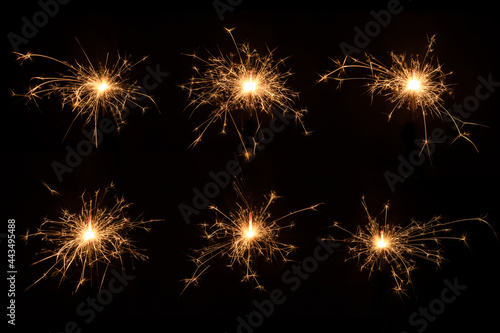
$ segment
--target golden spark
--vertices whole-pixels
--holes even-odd
[[[449,235],[452,230],[451,225],[467,222],[475,222],[484,223],[490,227],[496,235],[490,224],[484,218],[470,218],[444,222],[440,216],[433,217],[429,222],[421,222],[411,219],[409,224],[405,226],[388,223],[389,202],[383,208],[384,223],[380,224],[375,217],[370,215],[364,197],[362,203],[369,222],[363,226],[358,226],[357,231],[354,233],[342,227],[336,221],[333,226],[342,230],[349,234],[348,238],[332,240],[346,243],[350,256],[345,260],[357,259],[360,264],[360,270],[368,269],[370,275],[376,270],[382,270],[382,264],[387,264],[394,282],[393,290],[399,294],[406,294],[406,287],[412,284],[411,274],[417,268],[416,259],[420,258],[434,263],[439,267],[443,260],[441,242],[445,240],[458,240],[466,243],[466,237]]]
[[[213,109],[206,120],[199,126],[194,129],[198,134],[191,147],[199,143],[209,126],[218,120],[222,119],[222,128],[221,133],[225,134],[228,121],[233,124],[244,147],[246,148],[245,139],[238,126],[235,118],[237,114],[246,119],[254,117],[257,124],[257,132],[260,127],[260,117],[265,114],[272,116],[272,109],[277,108],[284,114],[290,112],[294,115],[297,122],[301,124],[306,136],[308,133],[303,124],[302,119],[307,110],[295,110],[294,101],[298,97],[298,93],[287,87],[286,82],[291,73],[289,70],[284,72],[278,68],[284,64],[285,58],[275,61],[273,51],[268,50],[268,53],[264,56],[259,55],[248,43],[238,45],[232,34],[232,29],[226,29],[235,45],[237,54],[223,55],[215,56],[209,53],[208,59],[203,59],[195,54],[188,55],[204,63],[204,69],[194,68],[195,74],[187,84],[180,86],[188,91],[189,107],[193,107],[193,112],[203,106],[209,106]],[[248,159],[252,154],[251,149],[246,149],[245,157]]]
[[[281,242],[279,238],[280,231],[285,228],[293,228],[294,222],[282,226],[278,222],[300,212],[308,210],[315,210],[318,205],[313,205],[307,208],[297,210],[278,218],[273,218],[269,210],[270,205],[279,197],[273,192],[264,197],[266,202],[258,209],[252,209],[247,199],[234,182],[235,190],[242,201],[243,205],[238,204],[238,209],[228,215],[213,205],[209,207],[222,217],[217,219],[213,225],[201,224],[204,238],[210,243],[195,251],[191,259],[196,265],[196,269],[192,277],[184,279],[185,285],[183,292],[192,284],[198,285],[201,276],[210,266],[210,262],[217,257],[228,257],[229,261],[228,266],[232,268],[236,266],[243,267],[244,275],[241,282],[250,281],[255,283],[257,289],[263,290],[265,288],[258,282],[258,274],[254,267],[254,260],[259,257],[263,257],[267,261],[273,261],[286,262],[288,254],[295,249],[293,245]]]
[[[77,61],[73,64],[46,55],[30,53],[22,54],[14,51],[22,65],[25,60],[31,60],[36,57],[53,61],[61,65],[66,69],[66,73],[48,77],[42,76],[35,76],[31,80],[37,83],[28,89],[27,93],[20,96],[34,101],[38,105],[36,100],[53,95],[57,95],[61,98],[63,109],[67,104],[76,115],[68,130],[78,117],[84,117],[84,127],[90,123],[94,123],[94,131],[93,138],[97,147],[97,131],[98,121],[101,116],[108,114],[114,117],[118,131],[125,121],[123,116],[129,106],[139,107],[144,114],[146,108],[138,104],[140,100],[146,98],[156,105],[152,97],[144,93],[144,89],[127,78],[127,74],[139,63],[144,61],[146,57],[134,63],[130,62],[128,58],[118,55],[115,64],[109,64],[109,54],[107,54],[104,63],[96,67],[92,63],[83,49],[81,48],[88,64],[82,64]]]
[[[50,275],[54,276],[61,275],[60,283],[79,272],[78,282],[75,291],[94,276],[95,270],[98,266],[104,266],[105,273],[109,266],[118,263],[123,267],[123,261],[127,256],[133,259],[145,260],[148,258],[134,245],[129,233],[135,229],[149,230],[145,225],[157,220],[133,220],[126,215],[131,204],[126,202],[123,197],[115,197],[115,203],[110,209],[103,205],[103,201],[108,191],[114,185],[112,184],[105,189],[103,195],[98,189],[90,199],[85,199],[85,192],[80,196],[83,204],[81,211],[73,213],[66,209],[62,209],[62,215],[57,221],[46,218],[42,224],[35,233],[27,233],[25,237],[26,242],[30,237],[41,237],[42,241],[46,242],[49,246],[38,254],[45,256],[32,265],[47,261],[54,261],[43,275],[28,288]],[[101,280],[101,284],[105,277],[104,273]]]
[[[472,144],[477,152],[477,148],[470,138],[468,133],[461,130],[466,125],[480,125],[478,124],[464,121],[454,116],[444,107],[443,94],[451,94],[451,89],[445,82],[445,78],[452,73],[443,72],[442,66],[432,54],[436,39],[434,34],[428,41],[427,51],[421,62],[418,56],[411,56],[408,62],[405,55],[391,52],[392,65],[388,67],[369,54],[365,54],[366,60],[362,60],[346,56],[342,62],[337,59],[333,60],[336,65],[336,69],[321,76],[319,82],[333,78],[339,82],[339,88],[345,80],[361,79],[368,81],[368,91],[372,96],[377,95],[385,96],[394,106],[388,116],[389,122],[395,110],[407,108],[413,112],[418,111],[422,118],[424,133],[422,151],[426,146],[429,151],[430,140],[428,136],[427,121],[427,116],[449,119],[458,133],[452,142],[459,138],[463,138]],[[370,71],[369,76],[347,78],[343,77],[348,69],[361,69]]]

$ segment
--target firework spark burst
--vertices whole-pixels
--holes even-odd
[[[237,113],[241,113],[242,118],[254,118],[257,124],[256,134],[260,126],[260,118],[264,113],[272,117],[272,108],[278,108],[280,112],[293,114],[297,123],[300,123],[306,136],[309,132],[305,129],[302,118],[307,111],[303,109],[298,110],[294,106],[294,100],[298,98],[298,93],[287,87],[286,82],[291,73],[290,71],[281,71],[279,67],[284,64],[285,58],[275,61],[273,51],[268,49],[268,53],[262,56],[247,43],[238,45],[232,34],[232,29],[225,29],[230,36],[238,53],[226,55],[222,54],[216,56],[209,53],[209,57],[205,60],[195,54],[187,55],[204,63],[204,69],[194,68],[195,74],[187,84],[180,86],[188,91],[190,100],[188,106],[193,108],[193,112],[204,105],[214,108],[205,121],[194,130],[199,134],[191,145],[192,147],[198,144],[209,127],[218,120],[222,120],[222,128],[221,133],[225,135],[228,122],[233,124],[241,141],[246,148],[245,141],[235,118]],[[251,157],[251,149],[246,149],[245,158]]]
[[[183,292],[192,284],[198,285],[201,276],[210,266],[210,262],[217,257],[227,257],[229,261],[227,266],[231,268],[237,266],[242,267],[244,274],[241,282],[255,282],[256,289],[265,290],[258,280],[258,274],[254,267],[254,261],[258,258],[263,258],[268,262],[273,261],[286,262],[289,254],[295,250],[295,246],[279,241],[279,234],[282,229],[293,227],[294,222],[282,226],[278,222],[300,212],[311,210],[316,210],[317,204],[303,209],[297,210],[278,218],[273,218],[269,210],[270,205],[279,197],[273,192],[263,198],[267,201],[260,208],[254,209],[239,188],[235,184],[235,189],[239,198],[243,201],[243,205],[238,204],[238,209],[228,215],[213,205],[209,207],[217,213],[218,217],[213,225],[201,224],[203,235],[209,244],[195,251],[191,258],[196,265],[196,269],[192,277],[184,279],[185,285]]]
[[[326,81],[331,78],[339,82],[339,88],[345,80],[355,80],[359,79],[368,81],[367,85],[370,96],[379,95],[386,97],[394,106],[388,115],[389,122],[395,110],[406,108],[421,115],[424,129],[424,135],[422,149],[429,148],[431,142],[428,136],[427,123],[427,117],[437,117],[443,120],[443,116],[450,121],[458,133],[452,142],[460,138],[467,140],[478,151],[469,134],[463,130],[465,125],[480,125],[475,123],[466,122],[452,115],[444,106],[443,96],[447,94],[451,95],[451,87],[445,83],[446,77],[452,73],[444,73],[442,66],[433,54],[433,48],[436,40],[435,35],[428,39],[427,51],[421,61],[418,55],[408,58],[403,54],[390,53],[392,64],[389,68],[370,54],[365,54],[366,59],[362,60],[347,56],[341,61],[335,58],[336,69],[320,77],[319,82]],[[371,74],[361,77],[344,77],[347,69],[357,69],[368,70]]]
[[[412,284],[411,274],[417,268],[416,259],[422,259],[435,263],[439,268],[444,259],[441,245],[443,240],[451,240],[460,241],[466,244],[466,235],[456,236],[451,235],[452,225],[467,222],[477,222],[486,224],[494,231],[490,224],[483,218],[470,218],[443,222],[442,217],[437,216],[426,222],[421,222],[411,219],[409,224],[405,226],[388,223],[389,203],[385,204],[382,213],[384,217],[384,223],[380,224],[369,212],[363,196],[362,202],[368,221],[366,225],[358,227],[355,233],[342,227],[336,221],[332,227],[339,228],[350,235],[346,238],[333,240],[346,243],[350,256],[345,260],[357,259],[361,271],[367,269],[370,275],[375,271],[388,267],[394,283],[393,290],[399,294],[406,294],[406,288]]]
[[[93,122],[94,128],[93,140],[97,147],[97,132],[98,120],[101,116],[109,114],[114,118],[118,129],[125,124],[124,115],[128,106],[139,107],[144,113],[147,108],[138,104],[140,100],[147,99],[156,105],[152,97],[144,93],[144,89],[128,79],[127,74],[139,63],[144,61],[146,57],[134,63],[127,58],[117,54],[117,61],[111,65],[108,53],[104,62],[94,66],[81,46],[80,46],[88,64],[84,64],[77,61],[73,64],[48,56],[29,52],[25,54],[14,52],[21,64],[27,60],[33,60],[33,58],[42,58],[61,64],[66,71],[55,76],[36,76],[31,79],[35,84],[28,88],[27,93],[20,95],[29,101],[33,100],[38,106],[37,100],[57,94],[61,99],[63,109],[67,104],[76,115],[72,123],[68,128],[68,132],[75,120],[80,117],[85,118],[83,127]]]
[[[51,265],[41,277],[31,285],[28,289],[46,277],[61,275],[60,283],[65,279],[70,279],[73,275],[78,276],[78,281],[75,291],[88,281],[92,281],[93,275],[98,275],[97,268],[104,267],[101,284],[109,266],[119,263],[122,268],[126,256],[132,259],[144,260],[148,258],[134,244],[128,233],[135,229],[149,230],[146,225],[156,220],[145,221],[141,220],[134,220],[126,216],[131,204],[126,202],[123,197],[115,197],[115,204],[110,208],[104,206],[103,201],[113,183],[102,192],[98,190],[87,200],[85,191],[81,196],[82,206],[81,212],[73,213],[66,209],[62,209],[62,214],[56,221],[46,218],[36,232],[32,233],[27,232],[24,240],[34,237],[39,237],[48,247],[37,254],[44,257],[37,261],[33,265],[48,261],[52,261]]]

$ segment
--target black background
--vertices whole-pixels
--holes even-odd
[[[391,201],[390,219],[395,223],[406,224],[410,217],[423,221],[440,214],[447,220],[485,215],[498,230],[499,133],[498,90],[467,119],[490,127],[469,127],[480,153],[464,140],[439,144],[432,156],[392,193],[384,178],[384,171],[397,172],[399,154],[405,156],[414,149],[413,140],[422,136],[421,119],[404,110],[397,111],[390,123],[384,114],[393,107],[379,95],[372,100],[361,83],[351,81],[338,91],[334,82],[315,84],[320,74],[335,67],[329,58],[341,57],[340,42],[353,44],[354,28],[373,20],[369,10],[386,9],[386,2],[370,3],[261,2],[245,0],[221,21],[211,3],[144,2],[74,1],[64,6],[20,51],[31,51],[66,60],[84,60],[76,36],[92,61],[102,61],[107,52],[130,55],[133,60],[149,55],[130,75],[140,81],[148,65],[170,73],[152,94],[159,108],[131,114],[121,132],[105,135],[103,143],[59,183],[51,166],[52,161],[64,162],[67,146],[73,147],[82,140],[82,120],[78,118],[63,141],[74,115],[62,109],[56,98],[27,104],[9,96],[2,111],[2,221],[16,218],[17,245],[17,328],[30,328],[40,332],[62,332],[67,321],[76,320],[83,332],[132,331],[235,332],[238,316],[244,317],[254,309],[252,302],[267,299],[270,294],[253,290],[249,284],[239,282],[241,275],[218,262],[204,276],[199,287],[192,287],[181,295],[182,279],[191,275],[195,266],[186,259],[190,249],[200,247],[203,241],[195,224],[215,219],[211,211],[203,211],[186,226],[177,205],[191,202],[194,188],[202,189],[209,180],[209,171],[222,171],[235,154],[239,141],[232,127],[226,135],[218,135],[218,124],[212,127],[198,147],[187,149],[196,136],[191,130],[203,121],[205,109],[189,115],[186,93],[178,87],[192,76],[192,66],[198,64],[181,53],[234,52],[234,45],[222,27],[237,27],[233,34],[238,42],[248,42],[262,53],[276,47],[276,58],[291,56],[285,63],[294,74],[287,83],[301,95],[296,105],[310,110],[304,120],[312,135],[305,138],[300,127],[290,124],[249,163],[241,162],[244,181],[256,204],[272,189],[283,196],[271,209],[275,217],[322,201],[319,212],[308,212],[295,216],[297,227],[281,236],[300,248],[289,257],[299,262],[312,254],[318,236],[345,236],[328,228],[335,219],[351,230],[367,221],[360,200],[364,194],[372,214],[377,214],[387,200]],[[293,293],[280,277],[292,264],[267,265],[260,273],[267,290],[283,289],[287,300],[255,331],[262,332],[385,332],[417,331],[407,323],[411,314],[441,295],[444,279],[457,280],[469,287],[427,328],[425,332],[485,331],[498,322],[498,242],[487,227],[469,224],[458,227],[457,233],[468,232],[470,249],[452,242],[444,244],[446,261],[440,269],[422,260],[414,276],[414,289],[402,299],[386,289],[385,276],[359,271],[355,261],[343,262],[347,254],[342,247]],[[20,235],[39,226],[45,216],[56,219],[61,207],[79,210],[81,192],[105,187],[112,181],[116,184],[114,192],[133,204],[129,215],[166,221],[151,224],[152,232],[135,234],[138,246],[149,256],[148,262],[126,262],[126,270],[136,278],[88,325],[74,311],[81,302],[99,292],[96,284],[84,286],[73,295],[74,283],[44,280],[27,291],[23,290],[43,274],[43,265],[30,266],[43,244],[36,241],[23,244]],[[446,72],[454,72],[446,79],[453,87],[453,96],[444,97],[448,108],[474,93],[480,75],[499,81],[497,11],[480,2],[428,4],[420,1],[402,1],[404,10],[363,49],[388,64],[390,51],[409,54],[425,52],[428,36],[437,34],[436,53]],[[19,66],[5,37],[6,91],[23,91],[32,76],[57,72],[61,68],[41,59]],[[41,8],[35,3],[17,3],[6,12],[4,36],[11,32],[20,33],[23,15],[29,18]],[[234,207],[236,196],[229,186],[211,201],[225,212]],[[450,138],[455,132],[438,119],[429,119],[428,128],[442,127]],[[41,184],[42,179],[63,195],[55,199]]]

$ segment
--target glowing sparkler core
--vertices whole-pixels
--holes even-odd
[[[243,83],[243,92],[248,93],[254,93],[257,88],[257,83],[250,78],[249,80]]]
[[[251,70],[250,72],[249,79],[243,82],[243,92],[246,93],[253,93],[256,91],[257,87],[257,82],[253,80],[252,74]]]
[[[102,82],[98,87],[98,91],[102,93],[103,92],[109,88],[108,84],[106,82]]]
[[[252,222],[252,212],[250,212],[249,217],[249,224],[248,229],[246,233],[246,237],[249,238],[251,238],[255,236],[255,233],[253,229]]]
[[[421,88],[421,84],[419,80],[415,78],[411,78],[408,82],[407,89],[412,91],[416,92],[420,91]]]
[[[377,246],[382,249],[388,246],[388,242],[385,240],[384,239],[384,232],[382,229],[380,232],[380,237],[378,241],[377,242]]]
[[[96,234],[92,228],[90,221],[89,222],[88,227],[84,234],[84,237],[83,237],[85,241],[88,241],[93,239],[96,238]]]

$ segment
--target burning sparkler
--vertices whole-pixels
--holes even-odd
[[[287,225],[279,225],[278,222],[295,214],[308,210],[315,210],[318,205],[313,205],[309,207],[295,211],[273,220],[268,208],[278,197],[275,192],[271,192],[269,196],[265,197],[266,203],[258,209],[253,209],[239,188],[235,184],[235,190],[244,204],[238,204],[238,209],[228,215],[224,213],[215,206],[208,207],[215,211],[223,217],[216,220],[214,225],[210,226],[205,223],[201,224],[204,236],[209,241],[209,245],[195,251],[192,260],[196,265],[196,269],[192,277],[184,280],[185,286],[183,292],[192,284],[198,284],[200,277],[210,266],[209,262],[218,256],[223,257],[227,256],[229,260],[228,266],[232,268],[237,265],[243,267],[244,275],[241,281],[254,281],[257,289],[265,289],[258,281],[258,275],[252,264],[256,258],[263,257],[268,261],[277,260],[283,262],[287,262],[287,256],[294,250],[296,246],[278,241],[279,233],[283,228],[293,228],[293,222]]]
[[[237,50],[237,54],[213,56],[211,53],[206,61],[195,54],[189,55],[205,64],[205,70],[194,67],[195,75],[190,79],[189,83],[180,87],[188,90],[190,100],[188,107],[192,106],[195,110],[204,105],[209,105],[214,108],[207,120],[194,130],[199,133],[192,146],[198,144],[201,140],[208,127],[218,120],[222,119],[222,128],[221,133],[225,134],[228,121],[233,124],[242,143],[246,148],[244,136],[240,131],[234,116],[238,111],[246,113],[246,117],[255,117],[257,125],[256,133],[260,126],[260,114],[272,115],[272,107],[279,109],[284,113],[290,112],[294,114],[296,121],[302,125],[304,132],[308,134],[303,124],[302,119],[307,110],[296,110],[293,105],[298,93],[285,86],[287,78],[291,75],[290,71],[282,72],[278,69],[284,63],[285,59],[281,59],[276,62],[273,58],[273,51],[268,50],[268,54],[264,56],[259,55],[256,50],[250,48],[249,43],[237,45],[231,30],[226,28]],[[248,148],[245,157],[249,158],[252,153]]]
[[[357,231],[354,233],[342,227],[336,222],[333,226],[348,233],[349,237],[342,240],[334,239],[347,243],[350,255],[346,260],[356,258],[360,264],[360,270],[368,269],[370,273],[382,269],[382,263],[387,264],[395,284],[394,291],[398,293],[405,293],[405,287],[412,285],[411,274],[416,268],[416,258],[424,259],[434,263],[439,267],[444,259],[440,245],[442,240],[455,240],[466,242],[466,235],[458,237],[449,234],[452,225],[469,221],[484,223],[491,226],[484,218],[468,218],[443,223],[441,216],[433,217],[429,222],[419,222],[412,219],[408,225],[404,226],[387,223],[389,204],[385,205],[383,210],[384,218],[384,224],[378,223],[375,217],[370,215],[364,197],[362,203],[368,219],[368,224],[362,227],[358,226]]]
[[[38,264],[45,261],[54,261],[49,269],[36,281],[29,288],[49,275],[55,276],[61,274],[60,282],[74,274],[73,270],[80,271],[79,278],[76,290],[87,281],[91,280],[93,275],[93,269],[101,265],[106,267],[101,281],[101,285],[108,267],[116,261],[123,265],[124,256],[141,260],[146,260],[147,256],[141,253],[134,245],[129,235],[132,230],[137,228],[149,231],[145,224],[155,221],[133,220],[127,216],[127,211],[132,204],[125,202],[124,197],[115,197],[116,203],[110,208],[104,206],[103,201],[108,191],[114,184],[110,184],[101,196],[99,189],[89,200],[85,200],[85,192],[81,197],[83,206],[80,212],[73,213],[66,209],[62,209],[62,215],[57,221],[46,218],[36,232],[31,234],[27,233],[24,239],[37,236],[50,245],[50,247],[41,251],[43,258],[33,264]]]
[[[28,92],[22,96],[35,102],[42,97],[49,97],[54,94],[61,98],[63,108],[67,104],[76,115],[73,122],[80,116],[85,118],[84,126],[90,123],[94,122],[94,132],[93,137],[97,147],[97,127],[99,117],[105,114],[111,114],[116,122],[118,130],[125,123],[123,115],[125,114],[127,106],[138,106],[144,113],[146,108],[139,105],[139,100],[146,98],[155,104],[151,96],[145,94],[143,89],[134,82],[129,81],[126,77],[127,73],[135,66],[146,59],[146,57],[134,63],[130,62],[128,58],[117,55],[118,59],[113,65],[109,64],[108,53],[104,63],[95,68],[82,47],[88,66],[75,61],[75,65],[46,55],[30,53],[23,54],[15,52],[20,63],[37,57],[50,60],[66,67],[66,73],[48,77],[38,76],[31,78],[37,83],[29,88]]]
[[[361,60],[351,57],[347,57],[342,61],[334,60],[337,68],[321,77],[320,81],[326,81],[332,77],[339,82],[339,87],[344,80],[355,79],[367,80],[368,92],[373,96],[379,94],[387,97],[390,102],[395,104],[388,116],[389,122],[395,110],[406,107],[413,112],[419,110],[422,117],[424,132],[422,151],[426,146],[428,150],[430,143],[427,132],[427,116],[433,116],[449,118],[458,133],[453,142],[459,138],[463,138],[472,144],[477,152],[477,148],[469,137],[469,133],[462,131],[464,125],[479,125],[474,123],[464,121],[452,115],[444,106],[443,95],[452,93],[449,85],[445,84],[445,78],[451,73],[445,73],[438,61],[433,55],[433,46],[436,40],[434,35],[428,41],[427,51],[421,62],[418,56],[412,56],[408,62],[405,55],[391,52],[392,65],[388,67],[369,54],[366,54],[366,60]],[[370,71],[370,75],[363,77],[348,78],[342,77],[346,70],[356,68]],[[349,59],[351,63],[347,63]]]

